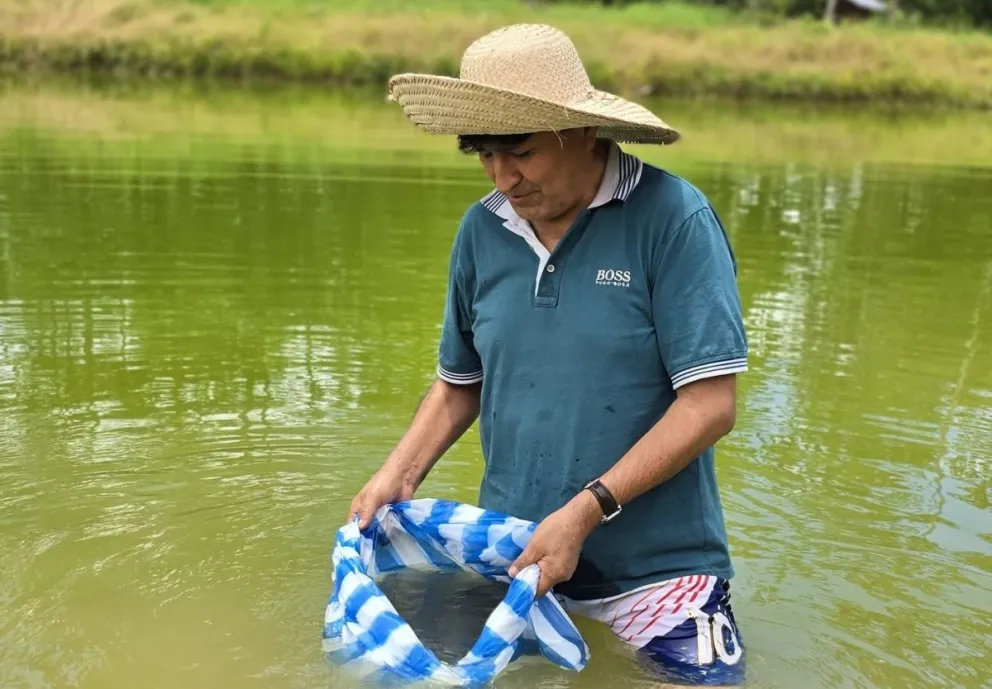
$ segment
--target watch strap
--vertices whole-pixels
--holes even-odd
[[[602,484],[599,479],[595,479],[586,484],[585,489],[589,490],[596,498],[603,513],[602,521],[605,523],[617,515],[621,511],[621,507],[606,486]]]

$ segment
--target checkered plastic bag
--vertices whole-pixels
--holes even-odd
[[[332,663],[345,666],[374,683],[376,674],[384,684],[428,680],[454,686],[485,686],[512,662],[524,655],[539,655],[564,668],[580,672],[587,663],[589,651],[578,630],[551,593],[536,598],[539,570],[537,564],[527,567],[512,579],[506,573],[528,542],[537,524],[461,503],[429,499],[418,499],[381,507],[370,526],[360,533],[356,520],[339,529],[333,554],[333,591],[327,604],[323,634],[324,651]],[[425,647],[409,625],[405,622],[375,582],[381,575],[405,568],[427,569],[441,572],[461,569],[475,572],[490,580],[510,584],[503,601],[490,614],[481,634],[470,651],[455,664],[444,663]]]

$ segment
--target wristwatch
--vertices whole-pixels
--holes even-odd
[[[603,524],[608,523],[621,513],[622,509],[606,486],[601,483],[599,479],[594,479],[584,486],[584,490],[590,490],[596,498],[603,513],[599,523]]]

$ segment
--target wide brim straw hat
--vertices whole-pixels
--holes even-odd
[[[535,24],[518,24],[499,29],[474,41],[463,54],[458,78],[427,74],[406,73],[393,76],[389,81],[389,97],[400,104],[405,115],[423,130],[437,134],[471,135],[480,134],[494,135],[530,133],[593,126],[599,127],[599,136],[627,143],[670,144],[681,138],[679,133],[643,106],[594,87],[571,39],[561,31],[551,26]]]

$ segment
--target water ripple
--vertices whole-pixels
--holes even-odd
[[[264,156],[250,147],[212,148],[217,157],[181,163],[166,155],[76,154],[56,137],[4,151],[0,172],[0,562],[0,687],[348,687],[319,657],[319,628],[329,588],[329,551],[352,495],[393,449],[433,373],[451,238],[463,209],[485,190],[460,172],[368,166]],[[989,475],[992,431],[992,243],[984,219],[992,216],[988,173],[853,166],[819,169],[796,166],[699,165],[688,172],[721,210],[736,251],[753,365],[741,379],[739,426],[720,447],[718,463],[735,563],[734,597],[754,687],[973,686],[983,671],[992,545]],[[515,669],[499,682],[504,687],[646,686],[638,665],[603,628],[583,624],[595,661],[581,676],[564,676],[545,664]],[[423,494],[474,501],[482,467],[475,428],[430,475]],[[471,630],[436,627],[438,633],[463,643]],[[467,598],[444,601],[467,612]]]

